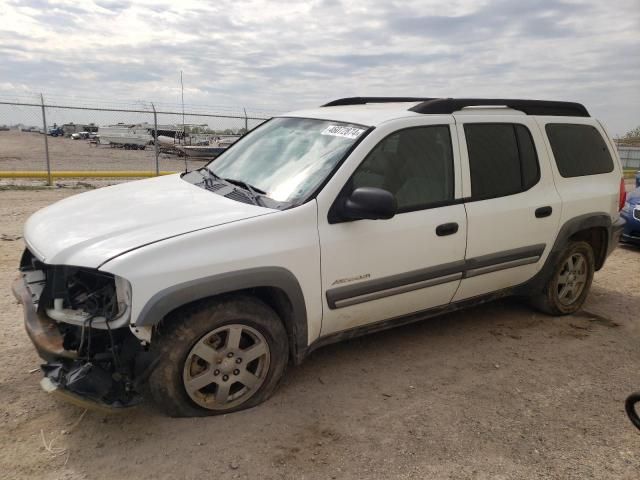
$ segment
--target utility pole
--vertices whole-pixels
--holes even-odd
[[[154,121],[154,138],[155,158],[155,162],[156,176],[159,176],[159,154],[158,133],[158,129],[157,114],[156,109],[153,103],[151,103],[153,111]]]
[[[44,134],[45,152],[47,171],[47,185],[52,186],[52,177],[51,172],[50,159],[48,145],[48,134],[46,118],[45,107],[43,95],[41,92],[41,103],[43,124]]]
[[[182,69],[180,72],[181,90],[182,115],[183,133],[183,144],[186,145],[186,134],[185,123],[184,102],[184,91],[183,78],[183,74]]]

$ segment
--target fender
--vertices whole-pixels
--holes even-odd
[[[566,247],[571,236],[579,231],[595,227],[604,227],[609,234],[612,226],[611,216],[606,213],[590,213],[575,217],[567,221],[560,229],[552,250],[552,252],[557,251],[563,251]]]
[[[290,337],[293,356],[295,359],[297,353],[305,350],[308,344],[307,329],[307,317],[306,306],[301,288],[296,278],[289,270],[279,267],[259,267],[220,274],[193,280],[169,287],[158,292],[145,304],[133,326],[155,326],[170,312],[191,302],[226,293],[261,287],[272,287],[277,288],[284,292],[291,304],[292,310],[292,319],[282,319]]]

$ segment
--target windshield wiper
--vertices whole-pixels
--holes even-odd
[[[204,168],[209,174],[210,175],[216,180],[224,180],[212,171],[207,168]]]
[[[241,187],[250,193],[252,199],[255,204],[261,206],[259,199],[259,194],[266,195],[266,192],[244,181],[235,179],[227,178],[223,178],[222,180]],[[215,176],[219,179],[220,177]],[[213,172],[211,172],[214,176]]]

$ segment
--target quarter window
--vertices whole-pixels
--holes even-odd
[[[375,187],[387,190],[395,195],[399,212],[404,212],[418,210],[453,200],[454,196],[454,177],[453,156],[449,126],[427,126],[406,129],[393,133],[380,142],[368,155],[352,176],[352,188]]]
[[[610,153],[603,138],[596,128],[590,125],[566,124],[546,124],[546,130],[559,172],[564,177],[574,177],[612,172],[614,166]]]
[[[537,183],[540,177],[539,166],[536,152],[530,132],[525,126],[518,124],[466,124],[464,128],[469,158],[472,196],[473,200],[492,198],[515,194],[527,190]]]

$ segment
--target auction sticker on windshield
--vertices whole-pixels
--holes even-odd
[[[335,125],[329,125],[322,133],[322,135],[327,135],[347,138],[352,139],[356,139],[366,130],[360,128]]]

